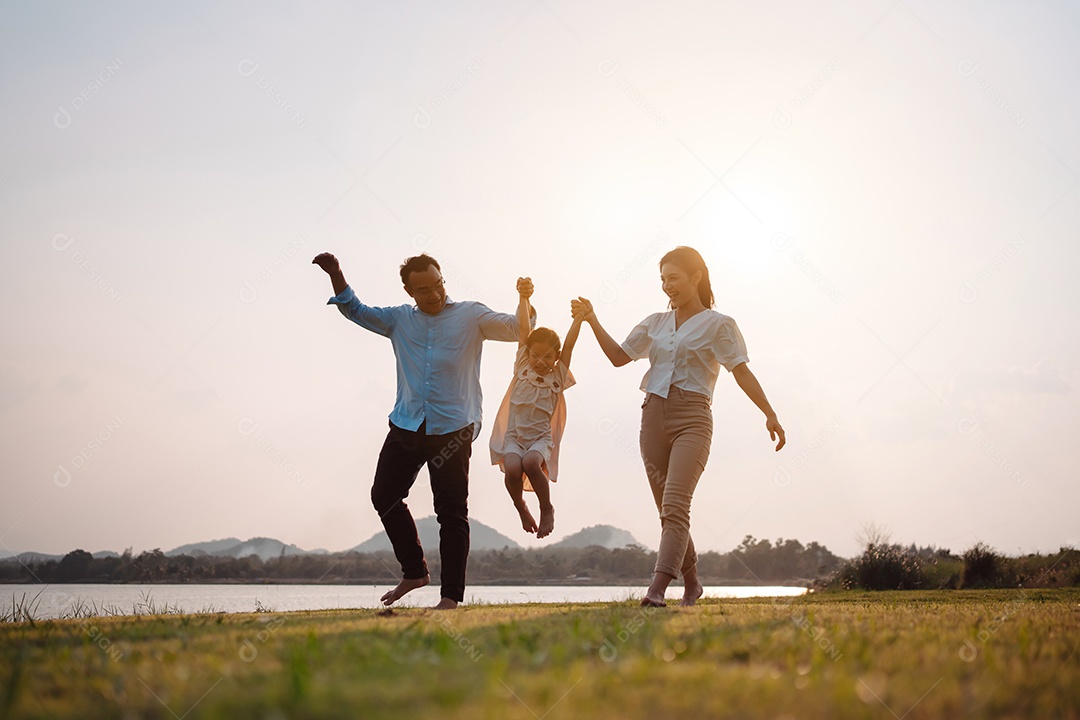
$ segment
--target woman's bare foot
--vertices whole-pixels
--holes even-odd
[[[667,605],[662,595],[658,596],[654,596],[647,594],[640,602],[640,607],[666,607]]]
[[[519,506],[515,506],[519,514],[523,529],[530,534],[536,533],[538,529],[537,523],[525,503],[524,502]]]
[[[541,516],[537,534],[537,538],[544,538],[552,533],[554,526],[554,510],[553,506],[549,505],[546,508],[541,506]]]
[[[380,599],[383,604],[388,606],[395,602],[409,592],[422,587],[428,585],[430,581],[430,575],[424,577],[415,579],[402,579],[396,587],[383,595]]]
[[[645,596],[639,604],[643,607],[666,607],[665,594],[668,585],[675,579],[674,576],[658,571],[654,573],[652,582],[646,592]]]
[[[685,584],[683,597],[679,604],[680,606],[685,607],[693,606],[703,593],[703,586],[698,582],[691,584]]]
[[[433,608],[435,610],[452,610],[457,608],[459,603],[451,599],[443,597]]]

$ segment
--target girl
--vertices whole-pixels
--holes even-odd
[[[748,358],[744,340],[734,320],[712,309],[714,302],[708,269],[700,254],[690,247],[677,247],[660,260],[661,287],[669,299],[669,311],[649,315],[634,328],[620,346],[601,326],[589,301],[583,298],[571,302],[574,316],[589,322],[605,355],[617,367],[648,356],[650,365],[640,387],[646,394],[642,409],[640,440],[641,453],[661,522],[661,539],[652,582],[640,604],[644,606],[665,606],[665,589],[681,573],[684,585],[683,606],[693,605],[704,591],[697,574],[697,558],[690,532],[690,508],[693,492],[709,458],[713,426],[711,400],[721,365],[730,372],[744,393],[764,413],[770,438],[777,439],[776,451],[785,445],[785,434],[758,381],[747,366]]]
[[[558,334],[547,328],[530,329],[533,312],[529,299],[534,291],[531,278],[519,278],[517,284],[518,296],[519,346],[515,361],[514,375],[494,422],[490,446],[492,465],[499,465],[505,476],[505,486],[519,514],[524,530],[542,539],[552,532],[554,525],[554,510],[550,498],[549,481],[556,482],[558,469],[558,452],[566,417],[563,392],[576,382],[569,369],[572,351],[580,331],[582,318],[575,318],[561,349]],[[541,520],[537,523],[524,501],[523,490],[535,491],[539,502]]]

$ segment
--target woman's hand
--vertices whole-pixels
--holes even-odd
[[[575,300],[571,300],[571,311],[574,319],[580,319],[585,322],[591,322],[596,320],[596,316],[591,301],[582,297]]]
[[[785,433],[775,415],[767,417],[766,428],[769,432],[772,440],[779,438],[775,451],[779,451],[786,443]]]
[[[534,287],[533,283],[529,277],[519,277],[516,285],[519,296],[526,299],[530,298],[534,291]]]

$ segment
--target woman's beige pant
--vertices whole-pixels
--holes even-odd
[[[707,396],[671,386],[667,399],[650,393],[643,404],[640,444],[642,458],[660,516],[662,531],[655,572],[662,572],[677,577],[693,569],[697,562],[697,556],[690,533],[690,507],[692,496],[709,456],[713,425],[711,405]]]

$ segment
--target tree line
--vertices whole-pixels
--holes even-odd
[[[122,555],[96,558],[80,548],[57,560],[22,561],[13,557],[0,561],[0,582],[97,583],[273,582],[332,583],[386,583],[398,580],[398,565],[390,551],[371,553],[349,552],[337,555],[283,555],[266,561],[255,555],[237,558],[202,554],[167,556],[159,548],[134,555],[129,548]],[[469,558],[468,581],[473,584],[519,584],[565,582],[603,584],[646,581],[652,575],[657,553],[638,546],[610,549],[598,546],[581,548],[511,549],[473,551]],[[805,584],[837,570],[845,561],[814,541],[806,545],[794,539],[760,540],[748,535],[737,548],[728,553],[708,552],[699,554],[699,574],[707,584]],[[432,553],[428,560],[433,577],[439,573],[438,553]]]

